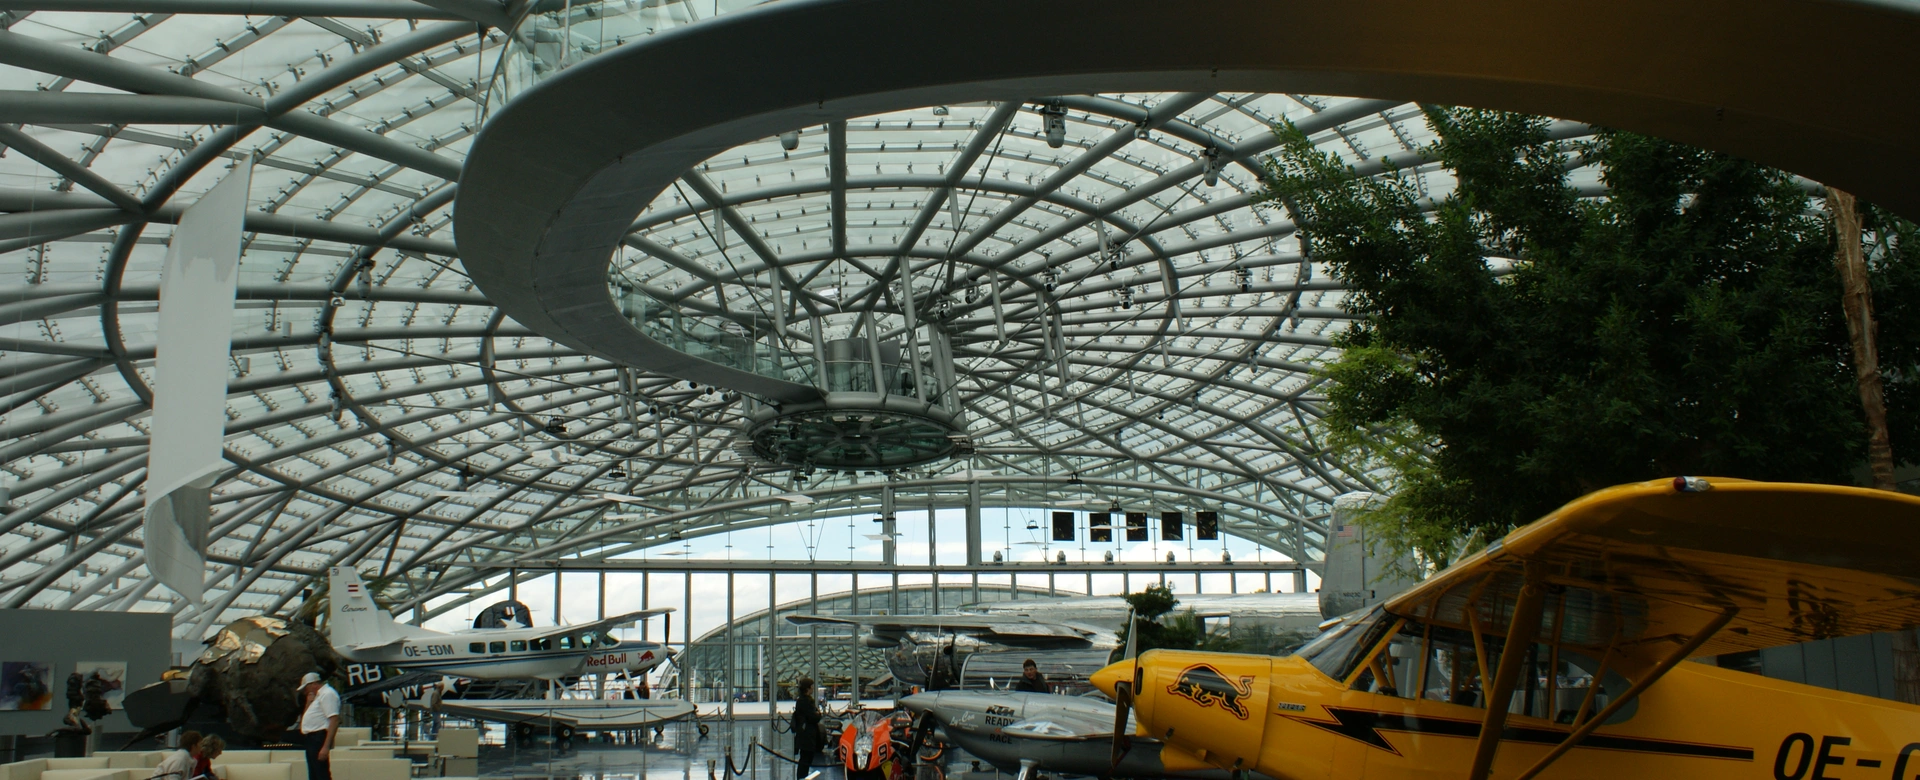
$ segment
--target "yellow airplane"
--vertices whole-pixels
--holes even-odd
[[[1291,657],[1153,650],[1102,669],[1093,682],[1119,701],[1119,723],[1133,710],[1138,730],[1213,766],[1287,780],[1370,778],[1573,779],[1913,780],[1920,775],[1920,707],[1760,677],[1685,659],[1920,625],[1920,497],[1846,487],[1680,478],[1610,488],[1578,499],[1372,610],[1343,618]],[[1127,745],[1116,737],[1116,759]]]

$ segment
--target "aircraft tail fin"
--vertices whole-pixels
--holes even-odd
[[[329,626],[332,644],[341,648],[369,648],[391,644],[405,638],[412,633],[374,602],[369,589],[352,567],[336,566],[330,568],[329,597]]]

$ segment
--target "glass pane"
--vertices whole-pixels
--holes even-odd
[[[1324,673],[1337,680],[1346,680],[1363,660],[1365,652],[1370,649],[1393,623],[1380,609],[1376,608],[1360,618],[1347,621],[1300,650],[1298,654]]]

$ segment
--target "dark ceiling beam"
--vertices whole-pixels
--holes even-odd
[[[207,15],[325,17],[381,19],[468,20],[466,15],[434,6],[447,4],[443,2],[430,4],[408,0],[0,0],[0,11],[52,11],[145,14],[192,14]]]

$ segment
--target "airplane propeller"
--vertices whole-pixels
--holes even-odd
[[[925,742],[927,733],[932,727],[932,711],[921,712],[911,727],[912,733],[907,754],[906,770],[910,773],[918,765],[921,759],[920,754]]]
[[[1127,623],[1128,638],[1123,659],[1133,664],[1133,673],[1130,680],[1124,680],[1116,683],[1114,689],[1116,709],[1111,756],[1111,770],[1117,772],[1121,762],[1132,747],[1132,736],[1128,723],[1136,692],[1142,683],[1142,672],[1137,661],[1138,623],[1136,614],[1129,608]]]

